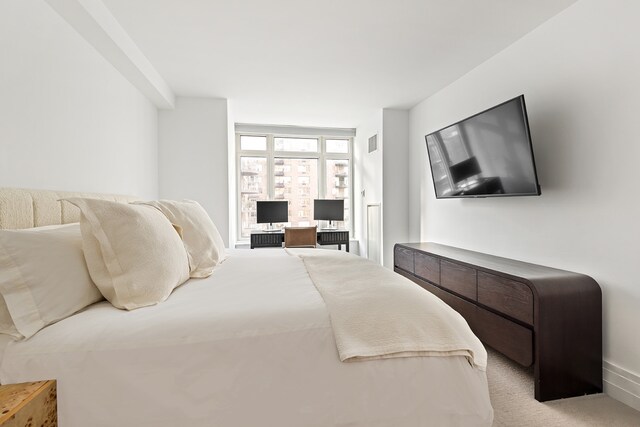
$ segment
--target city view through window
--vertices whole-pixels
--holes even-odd
[[[239,135],[239,212],[240,238],[248,238],[251,231],[263,229],[266,224],[256,224],[256,200],[288,200],[288,222],[279,226],[325,226],[324,221],[314,221],[313,216],[314,199],[322,198],[331,199],[343,199],[345,208],[344,221],[334,222],[340,228],[349,228],[351,207],[350,158],[350,139],[299,138]]]

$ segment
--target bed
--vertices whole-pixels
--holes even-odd
[[[0,380],[3,384],[55,378],[58,383],[59,421],[61,426],[424,426],[486,426],[492,424],[493,414],[489,399],[486,372],[472,366],[464,356],[438,357],[405,357],[344,363],[339,359],[329,313],[302,260],[280,249],[232,250],[209,278],[188,281],[161,304],[132,311],[118,310],[104,300],[45,328],[27,340],[17,342],[0,335]],[[56,197],[61,193],[52,193],[44,205],[6,200],[35,197],[31,194],[9,194],[0,190],[0,228],[18,228],[46,224],[34,218],[48,211],[46,223],[77,221],[74,211],[63,214]]]

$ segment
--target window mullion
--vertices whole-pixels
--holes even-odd
[[[312,152],[303,152],[281,151],[273,151],[274,157],[285,158],[302,158],[317,159],[320,157],[320,153]]]
[[[274,140],[273,135],[267,135],[267,152],[268,174],[268,196],[270,200],[274,200],[275,196],[275,177],[274,154]]]
[[[240,161],[242,154],[240,149],[241,147],[240,142],[241,136],[240,134],[236,134],[236,201],[236,240],[238,241],[242,240],[242,203],[241,188],[242,184],[241,167],[241,161]]]
[[[319,167],[318,180],[318,190],[319,198],[323,199],[326,198],[326,182],[327,178],[326,173],[326,142],[325,137],[320,137],[320,157],[319,161],[320,163]]]

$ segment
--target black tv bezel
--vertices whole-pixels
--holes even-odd
[[[477,113],[425,135],[425,146],[427,153],[429,166],[431,174],[434,191],[436,199],[453,199],[476,198],[503,197],[541,196],[541,188],[539,183],[534,153],[530,131],[527,111],[525,101],[524,94],[515,97]],[[526,138],[528,140],[536,187],[536,192],[524,193],[494,194],[474,195],[439,196],[436,188],[432,163],[429,151],[427,138],[444,130],[450,127],[457,125],[475,117],[514,101],[519,98],[522,110],[524,119]]]
[[[270,224],[277,223],[275,224],[287,223],[288,221],[288,211],[289,201],[287,200],[256,200],[256,223],[259,224]],[[278,204],[286,204],[287,208],[287,219],[284,221],[273,221],[259,222],[258,219],[258,213],[257,215],[258,207],[258,203],[266,203],[271,205]]]

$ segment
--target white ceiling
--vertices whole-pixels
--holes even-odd
[[[455,80],[574,2],[575,0],[319,0],[104,0],[105,4],[178,96],[210,96],[230,99],[236,122],[314,126],[355,127],[380,108],[409,108]]]

